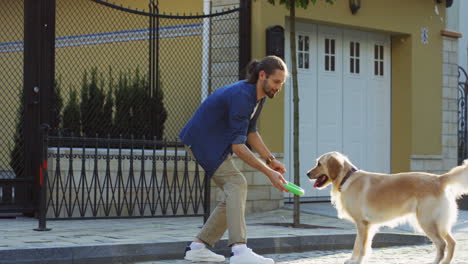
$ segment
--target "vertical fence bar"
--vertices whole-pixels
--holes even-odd
[[[173,159],[174,157],[174,165],[173,163],[174,168],[173,173],[173,205],[172,207],[173,211],[173,215],[176,215],[178,210],[180,199],[178,199],[178,197],[180,198],[180,189],[178,175],[178,158],[177,151],[178,153],[177,144],[175,144],[175,153]]]
[[[105,189],[105,203],[103,207],[104,207],[104,213],[106,217],[110,215],[112,202],[109,195],[109,190],[112,186],[111,174],[110,169],[110,136],[108,133],[107,139],[106,160],[106,171],[104,183]],[[111,191],[112,193],[112,188]]]
[[[127,190],[129,190],[129,199],[128,210],[129,216],[133,216],[134,208],[134,200],[133,196],[134,182],[134,155],[133,157],[134,149],[134,137],[132,134],[131,139],[130,158],[130,163],[129,174],[127,182]]]
[[[85,167],[87,157],[86,154],[86,144],[84,138],[82,138],[82,152],[81,156],[82,158],[81,165],[80,182],[79,187],[81,184],[81,203],[79,207],[80,209],[80,216],[83,217],[85,216],[87,210],[87,206],[89,197],[89,188],[87,180],[86,167],[86,165]],[[88,194],[85,199],[86,192]]]
[[[250,61],[251,55],[251,6],[252,4],[250,0],[240,0],[239,25],[239,80],[244,79],[246,74],[246,67]]]
[[[147,193],[146,179],[145,166],[145,156],[146,138],[147,137],[143,136],[143,141],[141,149],[141,161],[140,176],[137,187],[137,195],[139,192],[140,196],[140,199],[138,200],[139,204],[138,206],[139,208],[139,212],[142,217],[145,215],[145,207],[146,209],[145,200],[145,193]]]
[[[193,196],[191,195],[189,197],[188,193],[189,189],[191,192],[190,183],[190,179],[188,171],[188,153],[189,152],[185,151],[184,160],[183,186],[184,194],[184,214],[186,214],[188,213],[188,209],[190,205],[190,201],[193,199],[189,199]],[[178,144],[177,140],[176,139],[176,144]]]
[[[34,229],[36,231],[50,231],[51,229],[46,227],[46,213],[47,205],[46,207],[47,199],[47,194],[48,170],[47,166],[48,150],[48,132],[50,128],[48,124],[42,124],[40,127],[40,134],[42,138],[43,146],[41,157],[41,164],[39,170],[39,188],[40,186],[39,195],[39,211],[38,224],[38,228]]]
[[[72,185],[72,180],[74,175],[73,164],[73,149],[71,146],[69,149],[69,167],[65,187],[66,187],[68,183],[68,191],[69,203],[68,205],[65,198],[65,205],[66,213],[69,217],[73,217],[73,211],[74,207],[71,205],[73,204],[72,200],[73,198],[72,193],[74,189]],[[65,190],[66,189],[62,190],[64,197],[65,197]]]
[[[467,158],[468,150],[468,143],[467,145],[468,137],[468,107],[467,102],[468,102],[467,98],[468,88],[468,76],[466,72],[462,67],[458,66],[458,82],[459,88],[462,92],[461,99],[462,97],[462,105],[464,112],[462,116],[463,116],[462,125],[463,123],[463,153],[460,158],[459,156],[459,163],[463,163],[463,160]],[[464,77],[466,82],[462,82],[462,77]],[[460,126],[460,121],[458,123]]]
[[[151,214],[153,217],[156,213],[157,207],[157,203],[155,197],[155,191],[160,188],[159,187],[157,182],[156,173],[156,146],[157,148],[156,141],[156,136],[154,136],[152,144],[152,168],[150,185],[151,191]]]
[[[120,135],[119,143],[118,166],[116,182],[117,198],[117,206],[116,213],[117,211],[117,216],[122,216],[123,206],[122,197],[123,185],[124,187],[123,181],[122,160],[122,135]]]
[[[166,200],[167,202],[166,192],[169,187],[168,181],[167,168],[167,142],[165,139],[163,142],[163,164],[162,183],[162,187],[161,189],[163,193],[162,206],[162,214],[165,215],[167,214],[167,210],[168,206]]]
[[[467,89],[468,87],[466,85],[462,88],[463,90],[463,109],[464,111],[463,116],[464,120],[462,121],[464,126],[463,127],[463,152],[461,160],[460,158],[460,163],[463,163],[463,160],[467,158],[468,148],[468,143],[467,145],[468,137],[468,124],[467,119],[468,115],[467,94]]]

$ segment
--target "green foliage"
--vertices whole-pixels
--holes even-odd
[[[67,128],[64,132],[66,136],[80,136],[81,134],[81,128],[80,107],[78,101],[78,97],[77,93],[75,89],[71,89],[70,95],[68,103],[65,108],[63,112],[63,128]]]
[[[131,138],[129,137],[152,139],[155,135],[158,140],[163,138],[164,124],[167,118],[167,112],[164,107],[163,102],[163,95],[161,82],[157,91],[152,91],[152,87],[149,87],[148,79],[140,75],[139,69],[136,69],[133,75],[120,73],[115,95],[115,104],[116,112],[114,120],[115,131],[120,134],[115,136],[121,136],[125,138]]]
[[[81,100],[79,100],[77,92],[72,89],[68,103],[64,111],[64,118],[63,127],[66,135],[68,135],[95,137],[96,133],[99,137],[106,137],[109,135],[113,137],[134,138],[142,138],[151,139],[155,136],[158,140],[163,138],[164,124],[167,118],[167,112],[163,104],[163,94],[161,85],[159,85],[158,92],[152,91],[147,78],[140,73],[139,69],[129,73],[119,73],[117,82],[114,81],[112,69],[109,66],[109,74],[107,80],[100,74],[96,68],[91,69],[89,78],[87,71],[83,75],[81,89]]]
[[[110,66],[109,69],[108,88],[107,92],[104,105],[103,108],[101,124],[103,128],[107,130],[107,133],[101,135],[109,135],[110,133],[109,129],[113,128],[113,112],[114,102],[113,97],[114,85],[113,81],[112,70]]]
[[[109,120],[105,120],[105,116],[110,117],[104,113],[105,100],[106,96],[105,95],[104,78],[98,74],[97,68],[92,68],[90,81],[88,83],[87,72],[84,73],[82,84],[81,99],[81,106],[80,104],[82,123],[81,121],[83,135],[87,137],[93,137],[97,135],[105,136],[110,127],[105,127],[102,125],[106,123],[108,124],[112,122]]]
[[[17,120],[14,137],[14,145],[12,150],[10,153],[10,165],[14,172],[17,178],[24,177],[25,169],[25,151],[24,128],[25,115],[25,100],[23,91],[21,89],[19,101],[20,103],[17,112]],[[59,127],[62,120],[61,114],[63,105],[63,99],[61,93],[61,78],[59,78],[54,80],[54,87],[53,92],[51,96],[49,112],[49,124],[53,127]]]
[[[120,72],[115,94],[115,107],[114,128],[114,132],[113,136],[116,137],[131,134],[131,131],[129,130],[131,121],[133,116],[130,103],[128,103],[128,97],[130,94],[131,89],[129,83],[128,76]]]
[[[20,105],[17,111],[17,121],[16,128],[14,136],[14,146],[10,154],[10,165],[15,173],[17,178],[24,177],[24,151],[25,153],[24,144],[24,134],[23,130],[24,116],[24,95],[21,91],[20,101]]]
[[[61,87],[62,81],[60,76],[59,78],[54,80],[54,94],[52,95],[52,99],[50,103],[50,118],[49,123],[50,127],[54,128],[59,127],[62,121],[62,116],[61,116],[63,105],[62,89]],[[55,133],[55,130],[54,132],[51,133]]]

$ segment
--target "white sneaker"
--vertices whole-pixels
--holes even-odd
[[[244,250],[242,254],[240,255],[235,255],[230,258],[230,264],[275,264],[274,260],[270,258],[266,258],[257,254],[252,251],[253,250],[249,248],[245,250]]]
[[[186,251],[184,259],[186,260],[195,261],[216,262],[224,262],[226,258],[222,255],[217,254],[211,251],[206,248],[201,248],[203,249],[193,250],[189,249]]]

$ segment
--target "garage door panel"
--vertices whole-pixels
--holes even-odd
[[[313,189],[305,174],[314,164],[317,157],[325,152],[334,151],[343,152],[359,168],[373,171],[390,172],[390,95],[390,39],[388,35],[370,33],[327,26],[298,23],[297,41],[303,41],[297,52],[302,58],[298,69],[300,121],[300,170],[301,186],[305,189],[308,197],[328,197],[330,188],[321,191]],[[292,90],[286,95],[287,118],[285,133],[286,150],[290,152],[286,160],[289,164],[289,178],[293,176],[292,141],[293,112],[292,107]],[[286,58],[290,58],[287,42]],[[305,58],[309,59],[307,66]]]
[[[332,27],[320,26],[318,28],[318,90],[318,110],[317,124],[318,136],[318,155],[330,151],[341,151],[342,147],[342,114],[343,110],[342,105],[342,85],[341,68],[342,58],[341,35],[340,30]]]
[[[385,35],[373,33],[369,35],[368,53],[370,57],[369,62],[368,99],[368,124],[369,130],[368,145],[367,149],[368,153],[368,170],[380,172],[390,172],[390,120],[391,116],[390,99],[390,41],[389,37]]]
[[[361,140],[352,142],[354,141],[349,142],[344,146],[343,153],[347,153],[346,154],[353,164],[357,166],[359,168],[363,167],[365,164],[365,159],[363,145]]]

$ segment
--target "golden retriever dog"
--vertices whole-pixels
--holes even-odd
[[[456,199],[468,191],[468,160],[443,175],[438,175],[422,172],[412,172],[392,174],[373,173],[357,169],[344,154],[336,152],[330,152],[318,157],[316,166],[306,173],[311,180],[315,180],[314,188],[323,188],[332,183],[331,198],[340,218],[345,218],[355,223],[357,230],[357,234],[351,259],[347,260],[344,264],[357,264],[364,263],[370,250],[373,237],[379,226],[393,226],[408,221],[417,230],[423,231],[433,242],[437,250],[434,264],[449,264],[453,258],[456,242],[451,233],[451,229],[457,218],[457,208]]]

